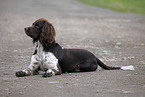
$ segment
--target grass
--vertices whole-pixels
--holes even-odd
[[[97,6],[98,6],[110,9],[121,12],[128,12],[132,13],[145,14],[145,0],[77,0],[86,4]]]

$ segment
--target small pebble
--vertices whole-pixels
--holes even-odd
[[[23,93],[21,92],[19,92],[19,95],[23,95]]]
[[[1,62],[1,64],[4,64],[4,62]]]
[[[131,91],[124,91],[121,93],[126,94],[131,94],[135,92]]]
[[[119,48],[118,49],[123,45],[121,44],[123,43],[119,42],[115,44],[115,48]]]
[[[11,92],[8,92],[8,94],[11,94]]]
[[[51,82],[47,82],[51,84],[59,83],[59,81],[55,81]]]
[[[3,75],[10,75],[6,72],[4,72]]]
[[[2,78],[3,81],[8,81],[8,78]]]

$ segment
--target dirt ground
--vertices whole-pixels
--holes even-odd
[[[145,97],[145,16],[136,14],[115,12],[110,10],[83,4],[75,0],[0,0],[0,97]],[[108,65],[112,66],[116,66],[133,65],[136,69],[133,71],[124,71],[120,70],[116,71],[110,71],[104,70],[100,68],[94,72],[78,73],[68,73],[48,78],[42,78],[41,75],[32,76],[19,78],[15,76],[15,72],[19,70],[25,69],[29,65],[31,56],[33,53],[35,47],[32,43],[31,39],[25,35],[24,31],[24,27],[30,26],[36,19],[43,18],[41,17],[48,19],[54,25],[56,32],[56,41],[61,45],[66,48],[79,48],[86,49],[92,52],[104,62]]]

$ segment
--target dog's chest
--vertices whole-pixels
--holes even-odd
[[[58,63],[58,59],[55,57],[53,53],[44,51],[43,48],[44,47],[40,44],[39,43],[37,47],[36,50],[37,48],[37,53],[38,59],[37,59],[42,65],[49,64],[57,64]]]
[[[48,52],[44,52],[43,49],[44,48],[40,45],[38,45],[37,50],[37,54],[39,58],[40,61],[43,62],[46,60],[49,55]]]

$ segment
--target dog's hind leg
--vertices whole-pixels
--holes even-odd
[[[87,59],[79,64],[80,68],[80,72],[84,72],[95,71],[97,68],[98,67],[97,62],[95,58],[90,58],[88,59]]]

